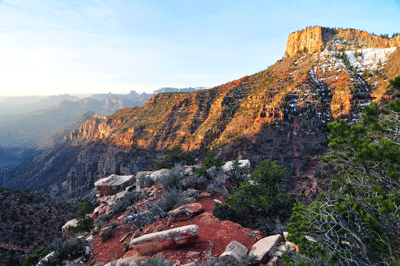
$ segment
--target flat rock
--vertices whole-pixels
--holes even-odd
[[[236,241],[232,241],[232,242],[228,244],[225,250],[225,252],[220,255],[220,257],[229,256],[233,257],[237,260],[239,260],[245,255],[247,255],[248,251],[248,249],[242,244]]]
[[[187,211],[180,214],[172,218],[172,222],[175,222],[187,220],[204,212],[204,209],[201,203],[195,202],[196,203],[192,203],[186,204],[175,209],[169,212],[170,213],[178,212],[186,209]]]
[[[249,255],[253,255],[257,257],[257,260],[261,263],[266,263],[272,256],[271,252],[272,253],[275,247],[279,246],[284,239],[283,239],[282,235],[278,234],[279,235],[274,235],[266,237],[260,240],[254,244],[250,252],[249,251]]]
[[[95,188],[95,192],[100,196],[98,197],[113,195],[123,191],[128,187],[133,185],[136,181],[136,177],[132,175],[122,176],[113,174],[105,178],[100,179],[94,183]]]
[[[130,241],[130,248],[134,249],[142,255],[147,254],[154,253],[169,249],[172,249],[180,245],[189,243],[194,241],[199,238],[200,234],[198,225],[190,225],[172,229],[165,231],[143,235]]]

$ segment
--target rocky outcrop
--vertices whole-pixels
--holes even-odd
[[[121,176],[113,174],[108,177],[100,179],[94,183],[95,189],[96,197],[100,197],[109,196],[116,194],[116,193],[124,191],[126,188],[135,184],[136,180],[135,176],[131,175],[125,176]]]
[[[152,233],[144,235],[138,238],[131,240],[129,244],[130,248],[134,249],[141,254],[145,254],[156,253],[163,250],[175,248],[175,247],[192,242],[199,238],[199,227],[196,225],[189,225],[164,231],[156,233]]]
[[[381,48],[400,47],[400,36],[390,39],[374,35],[364,31],[353,29],[334,29],[317,26],[304,29],[304,30],[294,32],[289,35],[286,48],[285,57],[290,57],[295,55],[299,52],[307,52],[311,53],[315,52],[319,52],[329,46],[333,46],[337,49],[343,48],[352,49]],[[340,41],[346,39],[346,43]]]
[[[72,219],[74,220],[71,220],[66,223],[62,226],[62,234],[64,238],[68,238],[72,236],[73,236],[73,232],[72,234],[69,230],[70,227],[76,227],[78,224],[78,220],[76,219]]]
[[[104,178],[113,174],[120,175],[136,175],[137,172],[150,169],[154,166],[154,162],[159,158],[159,154],[156,152],[144,151],[146,150],[137,151],[121,147],[117,147],[100,145],[93,145],[81,151],[77,157],[77,161],[76,162],[67,175],[69,186],[69,191],[79,195],[85,193],[93,188],[96,181],[102,178]]]

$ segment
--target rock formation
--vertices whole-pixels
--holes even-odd
[[[289,35],[286,48],[285,57],[290,57],[299,53],[308,52],[308,53],[319,52],[330,46],[334,47],[338,50],[341,48],[352,49],[381,48],[400,47],[400,36],[395,37],[390,39],[374,35],[364,31],[353,29],[334,29],[317,26],[315,27],[310,27],[303,30],[294,32]]]

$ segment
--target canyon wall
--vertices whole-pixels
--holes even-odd
[[[295,55],[298,53],[302,53],[306,51],[310,53],[319,52],[325,48],[332,49],[339,49],[343,48],[355,50],[355,49],[376,48],[383,48],[400,47],[400,36],[392,38],[384,38],[364,31],[353,29],[334,29],[317,26],[304,29],[304,30],[294,32],[289,35],[286,48],[285,57],[290,57]]]

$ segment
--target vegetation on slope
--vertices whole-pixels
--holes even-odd
[[[400,185],[399,181],[400,161],[399,132],[400,100],[394,102],[379,109],[375,103],[365,108],[364,121],[356,125],[347,124],[342,120],[329,124],[331,132],[329,145],[334,151],[325,160],[337,165],[339,173],[330,177],[330,185],[321,195],[319,199],[308,206],[298,203],[295,207],[288,230],[291,234],[289,239],[300,245],[303,263],[298,265],[315,265],[315,259],[321,261],[325,260],[336,265],[389,265],[400,258],[400,216],[399,212],[400,198]],[[400,90],[400,75],[390,82],[395,89]],[[296,261],[288,258],[289,265],[294,265]]]

